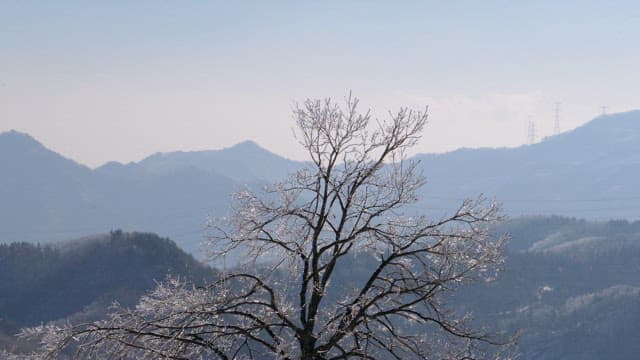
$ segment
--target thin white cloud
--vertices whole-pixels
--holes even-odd
[[[541,106],[543,101],[541,93],[536,91],[527,93],[493,93],[478,95],[461,94],[439,97],[416,94],[399,94],[384,102],[392,107],[397,106],[407,106],[418,109],[428,106],[429,116],[429,123],[418,151],[423,152],[439,152],[448,151],[463,147],[485,147],[516,146],[525,142],[527,125],[529,117],[542,123],[537,117],[542,113]],[[545,130],[545,126],[540,126],[539,130]],[[540,131],[540,135],[547,135],[544,131]]]

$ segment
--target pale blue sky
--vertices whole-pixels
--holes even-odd
[[[442,152],[460,147],[515,146],[525,142],[529,115],[537,123],[540,136],[550,135],[553,129],[553,102],[562,100],[561,127],[570,130],[597,115],[604,104],[613,112],[640,108],[640,6],[634,2],[540,1],[530,3],[507,1],[242,1],[229,2],[181,1],[44,1],[0,0],[0,131],[14,129],[30,133],[56,151],[93,167],[109,160],[134,161],[156,151],[213,149],[225,147],[249,138],[273,151],[296,159],[304,155],[291,136],[293,123],[290,113],[292,102],[310,97],[343,97],[350,90],[378,115],[404,104],[421,108],[429,104],[431,119],[418,150],[422,152]]]

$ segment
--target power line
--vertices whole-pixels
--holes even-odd
[[[615,198],[584,198],[560,199],[556,198],[552,199],[545,199],[535,198],[537,199],[517,198],[513,199],[497,198],[495,199],[501,202],[555,202],[559,203],[566,202],[602,202],[625,201],[636,201],[640,200],[640,196],[631,196],[633,197]],[[463,201],[469,198],[451,197],[427,196],[422,197],[427,198],[439,200]]]

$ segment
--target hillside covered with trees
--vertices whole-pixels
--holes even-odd
[[[511,238],[504,268],[496,282],[461,288],[450,305],[462,312],[471,312],[478,324],[498,324],[498,330],[511,334],[519,333],[516,349],[523,359],[629,359],[640,351],[634,338],[640,329],[640,222],[616,221],[595,222],[561,217],[514,218],[495,229],[497,233],[508,232]],[[169,273],[198,283],[215,277],[217,273],[181,251],[169,240],[150,234],[122,233],[117,231],[108,235],[76,240],[57,246],[41,246],[19,243],[0,246],[0,326],[2,347],[6,349],[17,343],[12,336],[20,327],[66,318],[78,323],[103,317],[112,301],[118,301],[125,306],[133,306],[143,294],[151,289]],[[336,281],[345,289],[362,283],[368,257],[357,256],[349,259],[349,271],[338,274]]]
[[[94,320],[103,316],[110,305],[116,301],[125,307],[133,306],[144,293],[152,289],[169,275],[178,276],[199,285],[215,277],[215,272],[178,248],[171,240],[148,233],[125,233],[121,231],[114,231],[109,234],[48,245],[35,245],[27,243],[0,244],[0,330],[1,338],[10,343],[14,341],[8,336],[15,334],[21,327],[36,325],[59,319],[68,318],[76,322]]]

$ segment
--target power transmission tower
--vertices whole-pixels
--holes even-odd
[[[554,105],[554,135],[558,135],[560,132],[560,107],[561,103],[559,102],[555,102]]]
[[[607,115],[607,112],[608,106],[601,106],[601,115],[603,116]]]
[[[536,132],[535,123],[529,116],[528,129],[528,144],[531,145],[535,143],[536,139]]]

